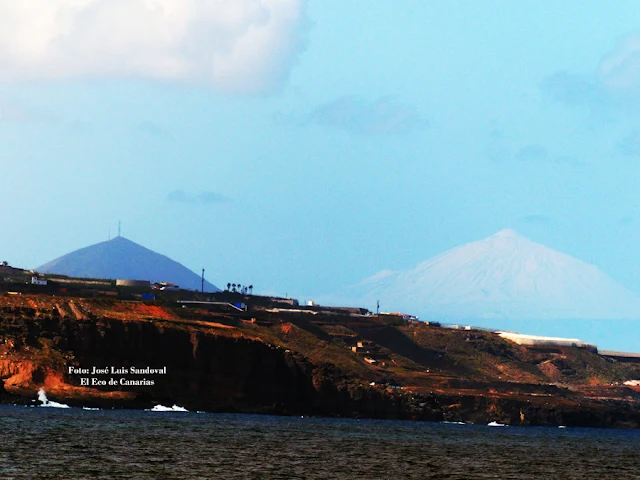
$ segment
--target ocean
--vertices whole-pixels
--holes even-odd
[[[0,478],[5,479],[397,479],[640,479],[640,431],[595,429],[535,427],[508,427],[415,422],[225,414],[167,411],[93,410],[35,407],[0,406]]]

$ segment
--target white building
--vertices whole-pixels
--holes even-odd
[[[538,336],[501,331],[497,332],[500,337],[511,341],[520,345],[542,347],[548,346],[553,347],[576,347],[593,350],[597,349],[594,345],[588,344],[578,339],[553,337]]]

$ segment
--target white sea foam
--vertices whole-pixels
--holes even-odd
[[[487,426],[494,427],[503,427],[507,426],[507,425],[499,423],[495,421],[491,421],[493,422],[488,423]]]
[[[46,393],[44,389],[40,389],[38,392],[38,399],[41,403],[42,404],[38,406],[40,407],[61,408],[70,408],[68,405],[59,403],[54,401],[49,401],[46,395]]]
[[[100,408],[94,407],[96,408],[92,407],[82,407],[83,410],[100,410]]]
[[[188,412],[188,410],[183,407],[174,404],[172,407],[168,407],[161,405],[157,405],[155,406],[151,409],[146,409],[146,411],[163,412]]]

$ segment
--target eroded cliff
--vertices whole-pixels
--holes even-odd
[[[51,398],[74,406],[138,408],[177,404],[192,410],[362,417],[486,423],[492,421],[521,425],[640,426],[639,394],[636,389],[622,385],[623,380],[640,377],[639,365],[614,363],[594,353],[571,348],[548,351],[525,349],[486,332],[449,331],[423,325],[390,324],[375,317],[287,313],[259,310],[236,315],[201,309],[186,309],[168,305],[106,299],[90,299],[30,295],[0,296],[0,398],[7,403],[33,403],[40,388]]]

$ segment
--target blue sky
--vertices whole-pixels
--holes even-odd
[[[212,284],[252,283],[258,293],[286,294],[308,299],[340,289],[384,269],[405,269],[448,249],[511,227],[533,240],[596,265],[636,293],[640,293],[638,183],[640,175],[640,8],[637,2],[533,1],[395,1],[359,2],[284,0],[185,1],[157,0],[33,0],[22,5],[0,2],[0,111],[2,232],[0,255],[15,266],[34,267],[70,251],[107,239],[121,221],[125,237],[177,260],[197,272],[204,267]]]

